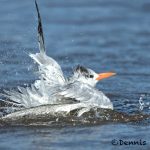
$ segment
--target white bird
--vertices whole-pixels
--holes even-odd
[[[59,64],[52,58],[46,55],[42,25],[41,19],[38,7],[36,0],[35,3],[38,15],[38,41],[39,45],[40,53],[32,54],[28,55],[38,64],[39,74],[39,80],[37,80],[29,87],[24,88],[22,87],[18,87],[18,91],[5,91],[5,96],[11,100],[18,103],[26,108],[28,108],[46,104],[70,104],[69,110],[66,111],[69,111],[75,109],[79,107],[84,109],[80,112],[80,115],[91,108],[96,107],[100,108],[113,109],[113,105],[109,98],[107,97],[100,91],[95,88],[96,84],[101,80],[112,76],[116,74],[112,72],[110,72],[97,74],[92,70],[79,65],[74,69],[74,72],[72,77],[66,79],[63,74],[62,70]],[[64,109],[66,110],[66,106]]]

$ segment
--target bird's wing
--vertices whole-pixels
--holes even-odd
[[[98,107],[102,108],[106,108],[113,109],[113,105],[109,98],[104,95],[101,91],[99,91],[96,89],[92,87],[87,84],[85,84],[77,81],[73,83],[71,83],[69,84],[64,86],[58,94],[64,97],[65,98],[71,98],[76,100],[82,103],[85,103],[89,105]]]
[[[45,49],[44,38],[42,24],[41,18],[39,10],[38,5],[36,1],[36,0],[35,1],[35,3],[38,16],[38,36],[39,48],[42,53],[45,53],[46,50]]]
[[[65,83],[65,79],[61,68],[59,64],[53,59],[44,54],[44,55],[41,53],[37,53],[35,54],[30,54],[31,58],[35,60],[35,62],[39,65],[38,68],[39,68],[39,72],[38,72],[41,78],[42,77],[50,86],[55,85],[63,85]],[[40,79],[39,81],[36,83],[39,83]]]
[[[16,104],[16,102],[22,105],[27,108],[30,107],[36,106],[48,103],[52,104],[55,103],[55,100],[49,97],[57,88],[63,86],[65,83],[65,79],[63,75],[63,73],[59,64],[52,58],[47,56],[46,53],[45,49],[43,32],[41,19],[37,3],[36,4],[36,0],[35,3],[38,15],[38,37],[39,47],[40,53],[32,54],[30,54],[30,57],[33,58],[38,65],[39,69],[40,79],[35,81],[35,83],[30,86],[32,87],[25,87],[27,88],[19,87],[18,86],[18,91],[10,90],[12,91],[4,91],[4,93],[0,95],[2,95],[6,98],[14,101],[14,104]]]
[[[43,79],[47,81],[46,82],[52,85],[53,84],[62,84],[60,85],[64,84],[65,80],[64,75],[63,77],[63,73],[59,64],[52,58],[46,55],[46,52],[44,42],[44,37],[43,33],[42,24],[41,18],[38,6],[36,0],[35,2],[36,8],[38,15],[38,41],[39,45],[40,53],[32,54],[30,54],[30,57],[35,60],[35,61],[39,66],[39,72],[42,78],[45,78]]]

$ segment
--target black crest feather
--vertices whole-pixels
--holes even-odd
[[[86,77],[88,77],[90,73],[89,73],[88,69],[80,65],[79,65],[75,68],[74,72],[77,73],[79,73]]]

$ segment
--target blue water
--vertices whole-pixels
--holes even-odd
[[[118,76],[102,81],[98,84],[97,88],[101,90],[112,100],[115,110],[131,114],[136,114],[140,112],[150,114],[150,24],[150,2],[147,0],[128,0],[124,1],[116,0],[75,0],[50,0],[38,1],[42,18],[47,52],[50,56],[56,59],[61,65],[66,76],[71,74],[73,66],[78,64],[82,64],[98,72],[113,71],[117,72]],[[95,126],[86,126],[54,128],[46,127],[6,127],[0,128],[0,149],[12,149],[16,150],[25,149],[94,149],[141,149],[150,150],[150,125],[144,122],[139,124],[122,124],[120,123]],[[16,0],[1,0],[0,3],[0,90],[15,88],[19,85],[24,86],[32,83],[37,78],[36,73],[37,69],[27,54],[31,52],[38,52],[37,35],[37,16],[34,4],[34,1],[28,0],[24,1]],[[147,144],[142,146],[128,145],[121,145],[115,146],[111,144],[112,139],[135,140],[146,140]],[[139,100],[141,96],[143,98],[144,108],[140,110]]]

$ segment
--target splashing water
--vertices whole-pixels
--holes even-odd
[[[145,110],[143,109],[147,107],[149,110],[150,108],[150,102],[146,102],[147,99],[148,101],[148,95],[144,94],[142,94],[139,99],[139,110],[141,111]]]
[[[140,104],[139,108],[141,112],[144,108],[144,104],[145,105],[143,100],[145,96],[146,95],[142,94],[139,99],[139,106]]]

